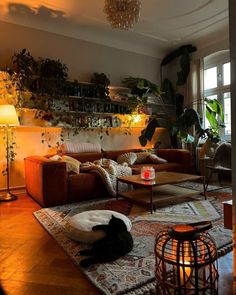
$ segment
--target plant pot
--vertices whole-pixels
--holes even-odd
[[[216,149],[219,145],[219,143],[215,143],[209,140],[206,140],[202,147],[199,156],[200,154],[200,158],[204,158],[206,157],[213,158],[215,154]]]

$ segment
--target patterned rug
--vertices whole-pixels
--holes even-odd
[[[134,216],[129,216],[132,221],[132,228],[131,232],[134,240],[134,248],[129,254],[119,259],[112,263],[97,264],[82,270],[92,283],[104,294],[153,294],[155,287],[155,283],[154,268],[155,264],[154,255],[154,244],[157,233],[165,227],[178,223],[185,223],[203,220],[211,220],[213,223],[213,228],[209,232],[215,240],[217,247],[219,256],[228,252],[232,249],[231,230],[224,229],[222,216],[223,214],[222,200],[230,197],[230,193],[221,191],[208,193],[208,200],[203,200],[202,196],[191,201],[160,208],[152,215],[146,212],[144,215]],[[42,209],[34,213],[35,216],[44,227],[48,231],[71,258],[78,266],[80,261],[79,251],[87,247],[85,244],[77,243],[71,240],[65,235],[64,228],[66,223],[65,218],[68,214],[72,215],[86,210],[97,209],[108,209],[117,211],[126,214],[130,212],[132,206],[127,200],[110,200],[109,199],[89,202],[71,204],[49,208]]]

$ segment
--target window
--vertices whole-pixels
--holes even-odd
[[[204,58],[204,97],[211,99],[217,99],[222,105],[224,110],[225,120],[225,126],[227,127],[221,129],[220,135],[227,140],[231,140],[231,103],[230,82],[231,84],[230,70],[229,53],[225,51],[217,53]],[[209,127],[209,121],[205,118],[204,120],[205,128]]]

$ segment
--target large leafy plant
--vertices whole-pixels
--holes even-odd
[[[186,143],[190,143],[194,142],[197,138],[203,138],[209,140],[213,142],[220,142],[220,128],[224,126],[224,115],[222,106],[219,101],[205,98],[205,103],[206,117],[209,122],[210,127],[204,129],[202,125],[202,120],[199,114],[195,109],[191,108],[185,108],[183,112],[177,119],[174,123],[169,125],[169,131],[171,135],[176,135],[182,141]],[[157,127],[160,127],[158,121],[158,117],[153,117],[149,122],[145,129],[143,129],[139,138],[140,144],[144,147],[148,141],[151,141]],[[195,137],[190,133],[194,126],[196,135]]]
[[[224,122],[224,114],[222,105],[220,104],[218,100],[214,99],[209,99],[205,98],[205,100],[206,106],[205,104],[206,117],[210,125],[210,127],[204,130],[204,132],[208,139],[212,141],[213,142],[219,142],[220,140],[220,129],[225,127]]]
[[[159,86],[155,84],[144,78],[132,77],[128,77],[124,79],[123,78],[122,82],[125,86],[131,89],[131,94],[128,95],[128,102],[130,105],[130,111],[139,109],[143,107],[147,102],[148,94],[152,93],[158,96],[162,93]]]

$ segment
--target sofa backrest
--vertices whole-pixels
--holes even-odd
[[[78,160],[83,163],[88,161],[90,162],[94,162],[92,161],[98,160],[105,157],[105,156],[103,152],[101,153],[85,152],[83,153],[67,153],[64,155],[70,156]]]
[[[59,155],[65,155],[70,156],[78,160],[83,163],[88,161],[91,162],[98,160],[102,158],[106,158],[111,159],[116,161],[117,157],[122,154],[130,152],[139,152],[143,150],[141,149],[123,149],[125,150],[120,150],[104,151],[100,153],[96,152],[90,152],[72,153],[64,153]],[[53,156],[54,155],[46,155],[45,157],[49,158]]]
[[[142,149],[126,149],[124,150],[107,151],[104,151],[105,157],[106,158],[114,160],[116,160],[119,155],[130,152],[138,152]]]

